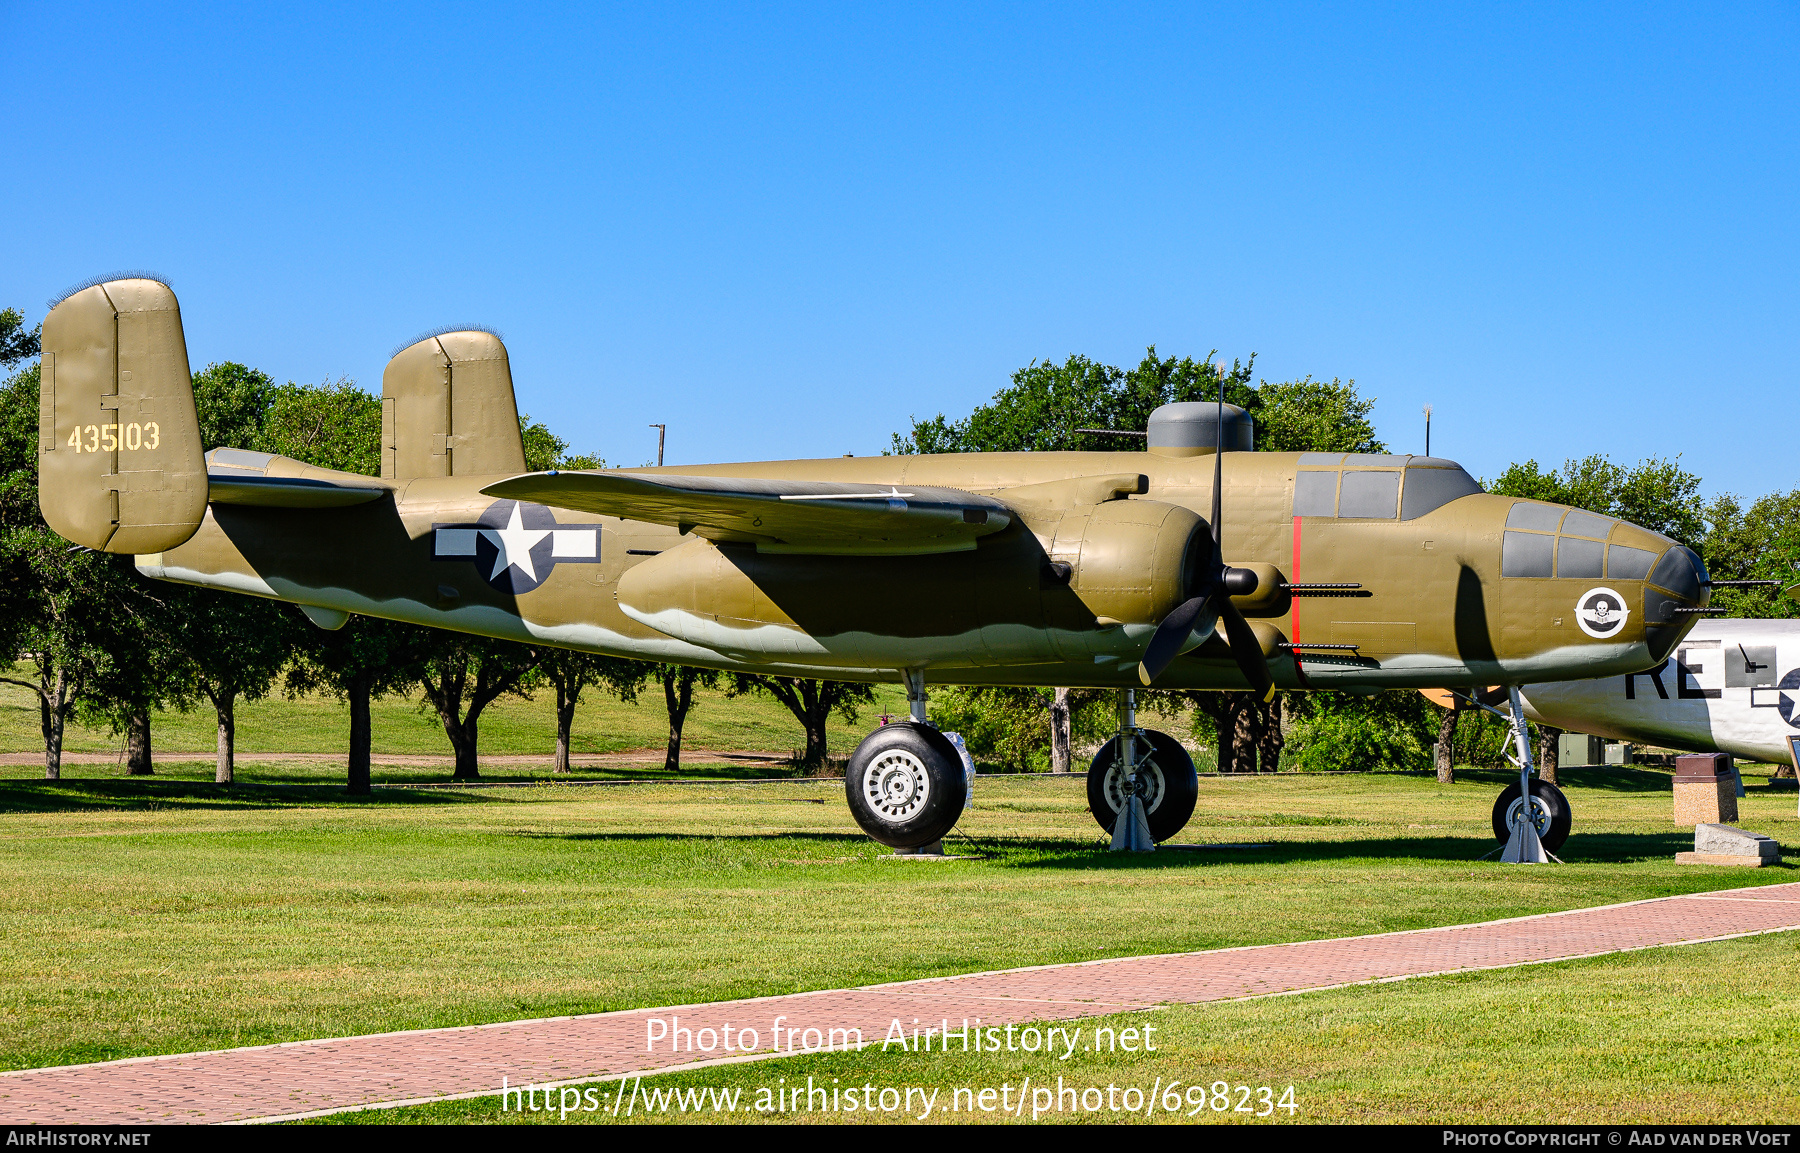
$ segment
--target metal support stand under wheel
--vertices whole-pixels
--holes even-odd
[[[1190,755],[1171,735],[1137,727],[1134,690],[1123,690],[1119,698],[1119,734],[1102,746],[1089,767],[1087,786],[1090,812],[1111,837],[1113,851],[1153,851],[1156,843],[1171,838],[1189,821],[1196,801],[1198,783]]]
[[[1516,795],[1510,785],[1496,804],[1494,821],[1497,839],[1504,829],[1505,839],[1500,858],[1503,863],[1547,863],[1554,860],[1548,841],[1559,847],[1567,836],[1570,820],[1568,803],[1558,788],[1549,782],[1534,779],[1535,764],[1531,753],[1529,731],[1519,690],[1516,686],[1507,686],[1511,714],[1501,712],[1470,694],[1465,699],[1508,722],[1515,751],[1508,758],[1520,770]]]

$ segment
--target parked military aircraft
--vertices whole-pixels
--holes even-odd
[[[1800,737],[1800,620],[1704,620],[1693,629],[1663,663],[1643,672],[1598,679],[1523,686],[1526,714],[1533,720],[1577,732],[1694,752],[1726,752],[1758,763],[1793,764],[1790,738]]]
[[[492,333],[438,332],[402,349],[383,372],[382,476],[370,478],[229,447],[202,454],[177,300],[162,282],[130,277],[90,284],[58,301],[44,321],[40,444],[42,512],[52,528],[79,545],[132,555],[147,576],[293,602],[326,629],[358,613],[495,637],[654,660],[803,677],[905,682],[913,720],[876,730],[852,755],[845,785],[854,817],[875,839],[900,848],[930,844],[952,827],[967,797],[960,757],[925,720],[925,683],[1107,687],[1121,692],[1121,737],[1090,768],[1090,801],[1103,828],[1137,795],[1158,841],[1188,820],[1197,786],[1191,761],[1171,737],[1137,730],[1129,702],[1137,686],[1252,691],[1508,685],[1634,673],[1663,663],[1708,604],[1707,575],[1694,553],[1632,524],[1542,502],[1487,495],[1454,461],[1415,456],[1255,452],[1249,415],[1222,403],[1167,405],[1150,417],[1145,451],[966,454],[744,463],[586,472],[525,470],[507,352]]]

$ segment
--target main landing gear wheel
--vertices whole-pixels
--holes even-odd
[[[914,722],[897,722],[878,729],[859,744],[846,765],[846,792],[852,815],[863,830],[880,843],[899,849],[915,849],[938,841],[953,828],[965,808],[969,789],[963,763],[954,746],[936,729]]]
[[[1560,849],[1568,837],[1572,822],[1571,807],[1566,797],[1555,784],[1533,777],[1530,782],[1532,797],[1533,822],[1544,848],[1553,853]],[[1520,818],[1523,809],[1520,786],[1516,782],[1509,785],[1499,796],[1492,811],[1492,827],[1497,840],[1503,844],[1509,840],[1512,828]]]
[[[1162,732],[1140,729],[1136,743],[1140,760],[1137,773],[1137,788],[1145,809],[1151,836],[1158,843],[1175,836],[1190,819],[1197,800],[1197,775],[1190,756],[1177,740]],[[1104,744],[1093,759],[1086,779],[1090,812],[1103,829],[1110,834],[1125,803],[1126,773],[1119,754],[1121,740],[1117,735]]]

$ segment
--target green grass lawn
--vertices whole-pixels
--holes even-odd
[[[1800,934],[1778,934],[1487,972],[1158,1010],[1084,1022],[1078,1044],[1046,1054],[881,1051],[878,1043],[861,1052],[796,1057],[646,1078],[626,1091],[631,1116],[609,1113],[617,1084],[595,1085],[598,1108],[566,1114],[501,1108],[497,1097],[337,1115],[318,1123],[631,1123],[898,1121],[908,1101],[897,1093],[892,1111],[842,1110],[809,1109],[777,1094],[794,1086],[916,1088],[910,1119],[949,1123],[1014,1120],[956,1092],[1007,1086],[1014,1103],[1025,1085],[1039,1122],[1347,1123],[1466,1124],[1792,1124],[1800,1082],[1792,1067],[1793,1038],[1800,1034],[1800,997],[1786,978],[1800,962]],[[1095,1028],[1141,1028],[1152,1023],[1157,1052],[1091,1051]],[[700,1110],[669,1108],[670,1090],[713,1089]],[[1133,1087],[1139,1103],[1160,1086],[1153,1113],[1124,1111]],[[737,1110],[717,1112],[720,1091],[737,1090]],[[642,1108],[660,1095],[664,1111]],[[937,1091],[927,1114],[924,1093]]]
[[[1268,843],[1269,848],[1123,856],[1104,854],[1078,778],[984,777],[953,842],[985,859],[924,867],[876,863],[877,847],[853,827],[838,783],[538,785],[470,790],[386,789],[357,802],[334,783],[211,784],[179,780],[0,781],[0,864],[12,881],[0,893],[0,1067],[12,1068],[327,1036],[759,995],[1012,966],[1443,925],[1675,893],[1790,880],[1794,869],[1730,870],[1674,865],[1672,855],[1692,840],[1671,825],[1667,776],[1598,771],[1564,774],[1577,818],[1562,867],[1516,868],[1474,860],[1492,847],[1488,812],[1503,775],[1466,773],[1450,788],[1422,776],[1207,778],[1186,841]],[[1753,786],[1739,823],[1799,848],[1794,795]]]

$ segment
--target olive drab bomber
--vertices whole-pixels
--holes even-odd
[[[967,453],[525,474],[507,355],[497,337],[479,331],[436,334],[399,352],[384,377],[383,478],[336,472],[265,454],[218,448],[202,462],[178,307],[169,288],[134,278],[91,286],[61,301],[45,320],[41,499],[47,522],[74,543],[135,554],[146,575],[349,613],[640,658],[791,675],[891,681],[910,668],[952,684],[1134,686],[1137,658],[1157,624],[1181,599],[1204,552],[1214,455],[1179,446],[1138,452]],[[1463,686],[1617,675],[1662,663],[1709,596],[1694,555],[1657,533],[1574,509],[1486,494],[1452,461],[1421,457],[1227,451],[1221,462],[1225,561],[1258,574],[1254,592],[1231,598],[1249,620],[1281,689]],[[1220,638],[1195,632],[1157,686],[1238,690],[1246,686]]]
[[[1226,404],[1169,404],[1152,416],[1144,451],[980,453],[762,462],[594,471],[526,472],[507,351],[493,333],[436,332],[397,352],[383,376],[381,477],[344,473],[235,448],[202,454],[175,294],[153,279],[123,278],[87,286],[55,304],[44,323],[39,496],[47,523],[75,544],[135,556],[148,577],[294,602],[324,628],[355,614],[625,657],[778,675],[907,683],[914,720],[873,734],[854,754],[845,785],[858,822],[888,845],[926,845],[951,827],[964,802],[960,762],[924,723],[924,683],[1110,687],[1121,691],[1121,746],[1177,754],[1134,726],[1130,688],[1244,690],[1460,688],[1617,676],[1660,666],[1708,604],[1711,585],[1695,553],[1630,523],[1556,505],[1487,494],[1453,461],[1418,456],[1256,452],[1249,415]],[[1161,804],[1191,809],[1191,762],[1151,790],[1150,826],[1159,839],[1181,824]],[[1130,794],[1159,770],[1151,761],[1110,771],[1091,798]]]

